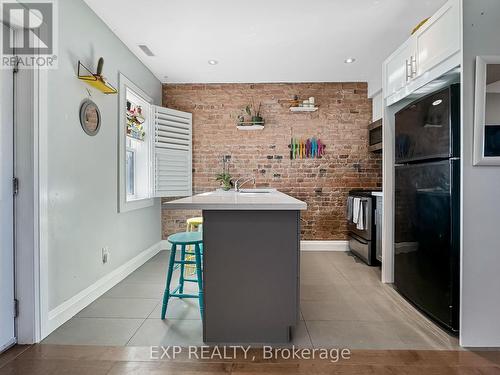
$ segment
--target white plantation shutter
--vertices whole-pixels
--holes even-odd
[[[153,156],[154,179],[153,184],[155,197],[175,197],[188,196],[192,195],[192,114],[153,105],[154,123]]]

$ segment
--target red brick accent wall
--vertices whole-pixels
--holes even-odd
[[[376,188],[381,186],[381,155],[368,152],[368,125],[371,121],[371,99],[367,99],[367,83],[301,83],[296,84],[184,84],[163,86],[163,104],[168,107],[193,113],[193,172],[194,194],[217,189],[215,175],[222,170],[222,155],[231,155],[230,172],[234,177],[255,176],[259,187],[273,187],[308,203],[308,210],[302,213],[302,240],[346,240],[345,204],[349,190],[357,188]],[[325,156],[321,159],[290,160],[289,144],[291,136],[298,138],[318,137],[327,145]],[[237,116],[247,104],[251,104],[252,100],[257,104],[262,101],[262,116],[266,122],[265,129],[260,131],[242,131],[236,129]],[[162,217],[164,236],[185,228],[185,219],[200,213],[163,210]],[[315,97],[320,110],[313,113],[290,113],[288,101],[295,95],[304,98]]]

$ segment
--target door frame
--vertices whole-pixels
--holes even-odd
[[[39,70],[37,86],[35,91],[36,95],[36,102],[38,105],[38,133],[38,142],[37,153],[38,157],[37,174],[37,188],[36,195],[38,198],[38,237],[38,245],[35,249],[35,253],[38,253],[39,283],[33,287],[39,291],[37,309],[38,313],[38,321],[36,325],[38,328],[38,338],[37,342],[49,335],[52,331],[49,326],[49,283],[48,274],[49,270],[48,261],[48,174],[48,122],[47,118],[48,112],[47,96],[48,90],[48,74],[47,70]]]
[[[7,334],[0,343],[0,353],[4,352],[17,343],[14,314],[15,310],[15,221],[14,213],[15,195],[13,183],[14,173],[14,164],[15,160],[14,155],[15,150],[14,137],[15,122],[14,109],[15,69],[11,68],[2,70],[2,76],[0,79],[0,97],[3,103],[0,109],[0,120],[8,116],[10,124],[6,125],[5,134],[7,135],[1,143],[5,142],[7,154],[11,155],[5,159],[8,160],[8,167],[2,175],[8,187],[1,193],[9,200],[5,202],[10,208],[7,221],[11,221],[4,227],[9,228],[10,236],[9,240],[10,244],[3,249],[10,254],[7,256],[11,259],[5,259],[6,263],[3,263],[5,254],[2,254],[1,267],[9,270],[4,274],[9,277],[10,281],[4,284],[0,284],[2,291],[2,296],[12,300],[6,300],[2,301],[7,314],[1,318],[6,320],[0,322],[3,330],[5,324]],[[2,29],[0,33],[14,33],[13,29],[7,24],[1,24]],[[11,130],[6,128],[11,126]]]
[[[18,316],[15,321],[17,340],[18,344],[30,344],[39,342],[48,335],[47,325],[48,319],[48,270],[46,237],[48,196],[47,191],[47,91],[48,73],[46,69],[21,69],[15,76],[15,93],[14,126],[23,134],[15,138],[15,175],[19,180],[19,193],[15,199],[15,276],[15,297],[18,301]]]

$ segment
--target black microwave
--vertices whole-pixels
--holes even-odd
[[[370,124],[368,129],[369,131],[369,151],[372,152],[381,152],[382,150],[383,140],[382,142],[383,137],[382,126],[382,119],[380,119]]]

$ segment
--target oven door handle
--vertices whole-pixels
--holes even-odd
[[[360,237],[354,234],[355,233],[351,233],[349,234],[351,238],[364,245],[367,245],[368,243],[369,242]]]

